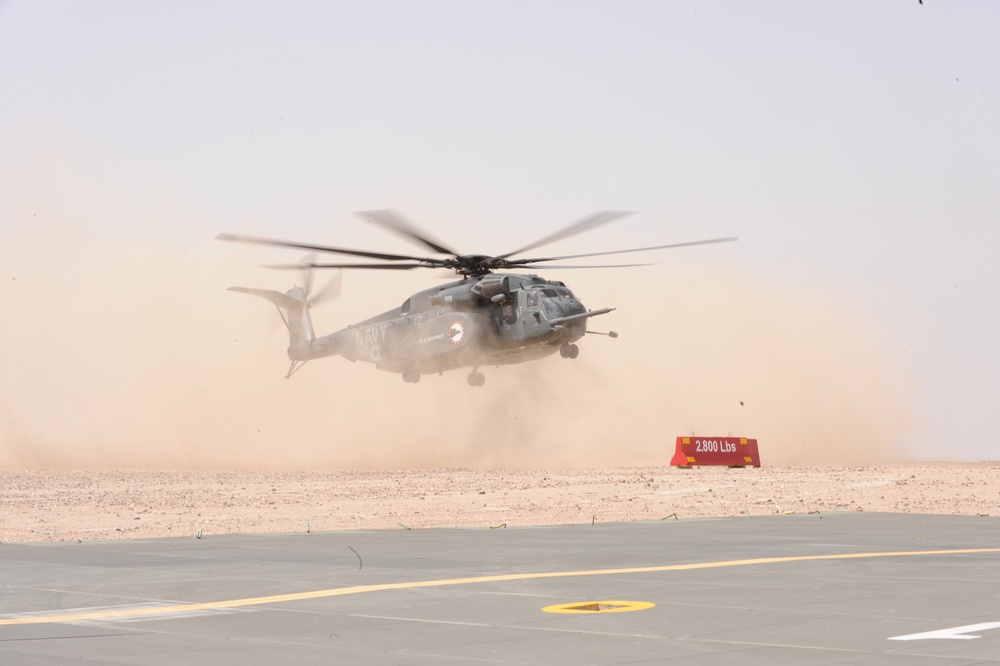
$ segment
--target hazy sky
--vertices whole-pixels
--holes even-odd
[[[837,346],[814,345],[826,368],[853,369],[836,380],[856,411],[902,416],[876,436],[898,438],[911,458],[997,459],[993,419],[1000,394],[1000,270],[1000,3],[992,1],[686,2],[144,2],[0,1],[0,421],[9,442],[113,437],[117,395],[151,390],[144,382],[222,397],[204,372],[245,364],[241,384],[282,373],[283,340],[266,332],[266,306],[223,291],[230,284],[280,287],[288,280],[253,268],[262,260],[295,260],[286,253],[215,244],[215,233],[229,231],[413,252],[403,241],[363,227],[351,211],[397,207],[461,251],[503,253],[598,209],[634,210],[637,215],[553,248],[552,252],[586,251],[738,235],[732,246],[673,251],[654,257],[669,269],[561,275],[590,307],[617,306],[626,312],[593,328],[618,328],[663,363],[645,385],[697,382],[699,360],[680,337],[659,346],[665,325],[697,329],[699,313],[679,306],[708,300],[733,309],[711,315],[739,337],[755,315],[777,330],[796,331],[803,311],[828,330],[856,318]],[[329,329],[389,308],[437,276],[348,277],[343,308],[333,307]],[[752,410],[755,381],[768,382],[764,339],[743,358],[731,348],[715,379],[738,376],[742,393],[723,398]],[[359,370],[337,358],[307,367],[331,384],[298,383],[286,391],[323,391]],[[403,401],[399,379],[368,369],[359,391]],[[783,414],[775,399],[766,415],[744,423],[766,432]],[[693,297],[665,312],[660,297],[685,288]],[[588,339],[609,368],[619,346]],[[700,427],[732,430],[741,424],[698,416]],[[778,358],[791,342],[759,330]],[[351,304],[352,293],[378,288],[379,299]],[[865,355],[846,362],[858,339],[865,339]],[[857,385],[878,380],[879,390],[854,394]],[[114,347],[92,342],[110,329]],[[756,296],[769,299],[765,310],[750,311]],[[179,325],[199,335],[165,335]],[[237,331],[244,347],[225,347]],[[288,415],[322,421],[324,413]],[[812,345],[809,332],[794,344]]]

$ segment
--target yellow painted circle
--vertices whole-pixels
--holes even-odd
[[[654,603],[647,602],[616,600],[605,600],[603,601],[590,601],[553,605],[542,608],[543,612],[573,614],[582,614],[628,612],[648,609],[654,607]]]

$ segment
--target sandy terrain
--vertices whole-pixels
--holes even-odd
[[[771,466],[758,469],[641,467],[592,470],[555,470],[543,471],[448,469],[353,472],[48,470],[44,471],[0,471],[0,542],[128,539],[242,533],[277,533],[355,529],[522,526],[807,512],[868,511],[970,515],[1000,515],[1000,462],[885,465],[864,467],[811,467]]]

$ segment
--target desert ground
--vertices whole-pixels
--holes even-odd
[[[766,466],[759,468],[696,467],[688,470],[663,466],[598,469],[523,470],[439,469],[352,472],[65,470],[0,471],[0,543],[107,540],[367,529],[415,529],[439,527],[487,528],[638,521],[819,512],[865,511],[1000,516],[1000,462],[972,463],[916,463],[852,467]]]

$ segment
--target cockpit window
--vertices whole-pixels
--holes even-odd
[[[559,316],[563,314],[563,308],[558,300],[552,299],[545,299],[542,303],[546,315],[553,316]]]
[[[411,305],[411,299],[407,299],[400,307],[400,314],[405,315],[409,313]]]

